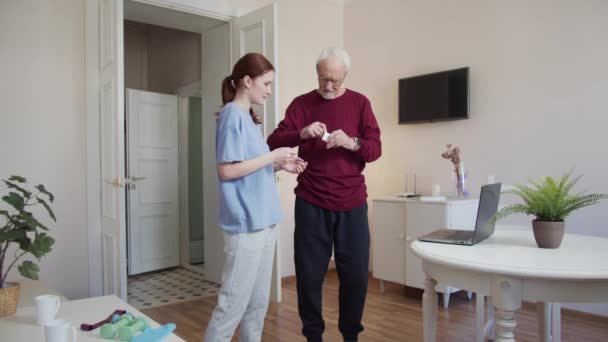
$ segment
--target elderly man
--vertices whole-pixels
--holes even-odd
[[[356,341],[358,335],[363,329],[361,322],[366,296],[369,260],[369,236],[367,197],[365,181],[362,171],[367,163],[377,160],[381,154],[380,131],[369,101],[364,95],[342,87],[350,66],[350,57],[343,49],[329,48],[322,51],[317,62],[318,88],[294,99],[287,109],[285,118],[267,140],[271,148],[299,146],[299,156],[308,162],[308,168],[299,175],[296,190],[294,247],[299,313],[304,326],[302,332],[308,341],[321,341],[325,326],[322,314],[322,286],[333,248],[340,285],[339,292],[339,329],[345,341]]]

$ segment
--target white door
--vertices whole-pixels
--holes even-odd
[[[277,3],[272,4],[249,13],[234,20],[232,27],[233,57],[233,64],[246,53],[253,52],[262,54],[277,68],[278,60],[277,37],[275,24],[277,13]],[[254,110],[260,115],[263,123],[263,133],[265,138],[276,128],[275,113],[278,108],[278,77],[275,77],[272,87],[272,94],[266,101],[265,105],[260,107],[254,106]]]
[[[243,55],[250,52],[255,52],[263,54],[276,68],[278,63],[277,32],[276,28],[278,8],[276,3],[269,5],[235,19],[232,24],[233,60],[233,64]],[[265,138],[273,131],[276,126],[276,110],[278,110],[278,76],[275,72],[275,79],[272,85],[272,95],[268,98],[263,106],[254,106],[254,110],[258,113],[263,122],[262,131]],[[279,259],[278,255],[280,239],[277,236],[277,245],[275,250],[271,291],[271,299],[277,302],[281,302],[281,281]],[[293,211],[288,208],[283,208],[289,216],[293,215]],[[277,226],[278,235],[280,235],[280,225]]]
[[[129,183],[128,188],[128,233],[129,275],[132,275],[180,265],[179,233],[179,185],[178,162],[178,96],[128,89],[127,94],[127,152]]]
[[[124,87],[123,64],[123,0],[99,0],[99,77],[100,121],[101,129],[100,133],[101,159],[101,214],[103,291],[105,295],[114,294],[126,301],[126,243],[125,196],[124,187],[125,183],[124,152]]]

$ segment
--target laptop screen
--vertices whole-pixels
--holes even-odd
[[[473,242],[475,243],[483,240],[493,234],[495,227],[495,223],[490,222],[491,218],[497,213],[501,188],[501,183],[495,183],[482,186],[481,189],[479,204]]]

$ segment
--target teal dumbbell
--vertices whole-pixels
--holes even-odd
[[[100,331],[101,336],[106,339],[113,339],[117,332],[121,327],[129,325],[133,320],[133,316],[127,312],[126,314],[122,315],[119,320],[114,323],[107,323],[103,325]]]
[[[123,326],[118,329],[117,334],[117,339],[121,341],[130,341],[138,333],[144,330],[148,325],[144,318],[139,317],[134,320],[127,326]]]

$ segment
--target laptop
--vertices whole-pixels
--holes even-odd
[[[433,232],[418,238],[420,241],[452,244],[465,245],[473,245],[486,239],[494,233],[495,223],[491,222],[491,218],[497,213],[501,187],[501,183],[482,185],[477,215],[476,223],[474,231],[468,230],[442,229]]]

